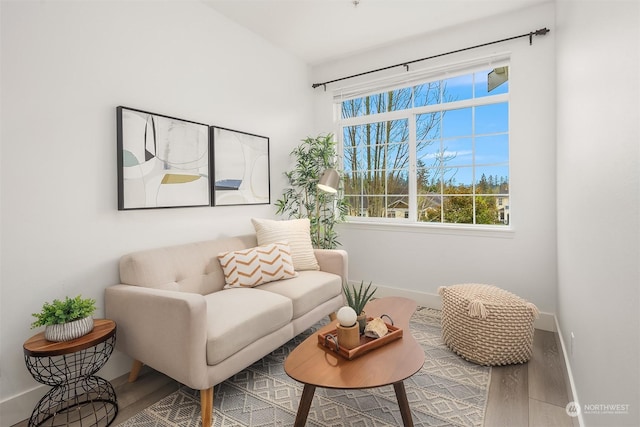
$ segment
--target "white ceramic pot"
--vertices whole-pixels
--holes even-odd
[[[73,340],[87,334],[92,331],[94,325],[93,318],[90,316],[85,318],[62,324],[47,325],[45,328],[45,338],[49,341],[57,342]]]

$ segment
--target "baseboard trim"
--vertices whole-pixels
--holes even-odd
[[[29,418],[35,406],[51,387],[43,385],[39,385],[29,390],[0,402],[0,425],[7,426],[13,425],[21,422]]]
[[[418,306],[422,306],[442,310],[442,301],[440,295],[417,291],[378,285],[374,284],[374,286],[378,287],[374,297],[399,296],[409,298],[417,302]],[[534,327],[537,329],[553,332],[557,332],[556,319],[554,314],[545,312],[540,312],[539,318],[535,320]],[[350,282],[351,284],[358,285],[361,283],[359,282]]]
[[[561,349],[564,359],[566,371],[567,372],[571,395],[570,397],[576,405],[581,408],[578,397],[574,379],[572,373],[571,365],[569,358],[569,352],[565,344],[560,326],[557,318],[555,318],[557,332],[561,347]],[[577,417],[573,418],[573,420],[577,420],[577,425],[580,427],[584,426],[584,419],[582,411],[579,411]],[[572,425],[576,426],[575,421]]]

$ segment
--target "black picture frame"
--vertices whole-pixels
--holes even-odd
[[[117,123],[118,210],[211,206],[211,146],[209,125],[122,106],[116,107]]]
[[[251,205],[270,204],[270,174],[269,141],[268,137],[212,125],[210,131],[210,138],[212,145],[213,178],[211,188],[211,194],[214,206]]]

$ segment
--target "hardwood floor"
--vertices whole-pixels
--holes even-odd
[[[578,420],[568,416],[565,409],[567,404],[573,400],[558,334],[546,331],[536,330],[534,336],[533,356],[527,364],[502,366],[492,368],[491,381],[485,418],[485,427],[502,426],[527,426],[531,427],[578,426]]]
[[[577,418],[570,418],[564,408],[572,399],[565,365],[557,333],[536,330],[534,337],[534,347],[532,359],[526,364],[497,367],[492,368],[491,381],[485,418],[485,427],[556,427],[573,427],[578,426]],[[119,412],[113,424],[114,427],[179,388],[180,383],[144,366],[136,383],[127,383],[127,374],[112,381],[116,391],[119,404]],[[26,427],[28,422],[24,421],[12,427]]]

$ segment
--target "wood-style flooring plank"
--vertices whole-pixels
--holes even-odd
[[[529,417],[528,376],[528,368],[526,364],[517,364],[492,368],[484,426],[488,427],[499,426],[527,426]]]
[[[572,427],[573,425],[572,417],[568,415],[564,407],[559,407],[546,402],[542,402],[535,399],[529,399],[529,427]]]
[[[564,408],[569,402],[565,380],[563,355],[556,341],[556,334],[552,332],[540,330],[535,330],[534,337],[533,354],[531,359],[528,364],[529,374],[529,397],[536,400]]]
[[[147,394],[143,395],[132,403],[125,406],[119,406],[119,411],[114,421],[113,426],[123,422],[174,392],[178,390],[179,386],[178,382],[168,382],[158,388],[152,390]]]
[[[167,385],[174,389],[174,391],[178,389],[179,383],[165,375],[149,368],[145,367],[141,372],[137,380],[133,383],[128,382],[128,374],[122,376],[117,378],[112,381],[117,397],[120,408],[126,407],[133,404],[146,396]]]
[[[11,426],[12,427],[28,427],[28,419],[27,419]]]

